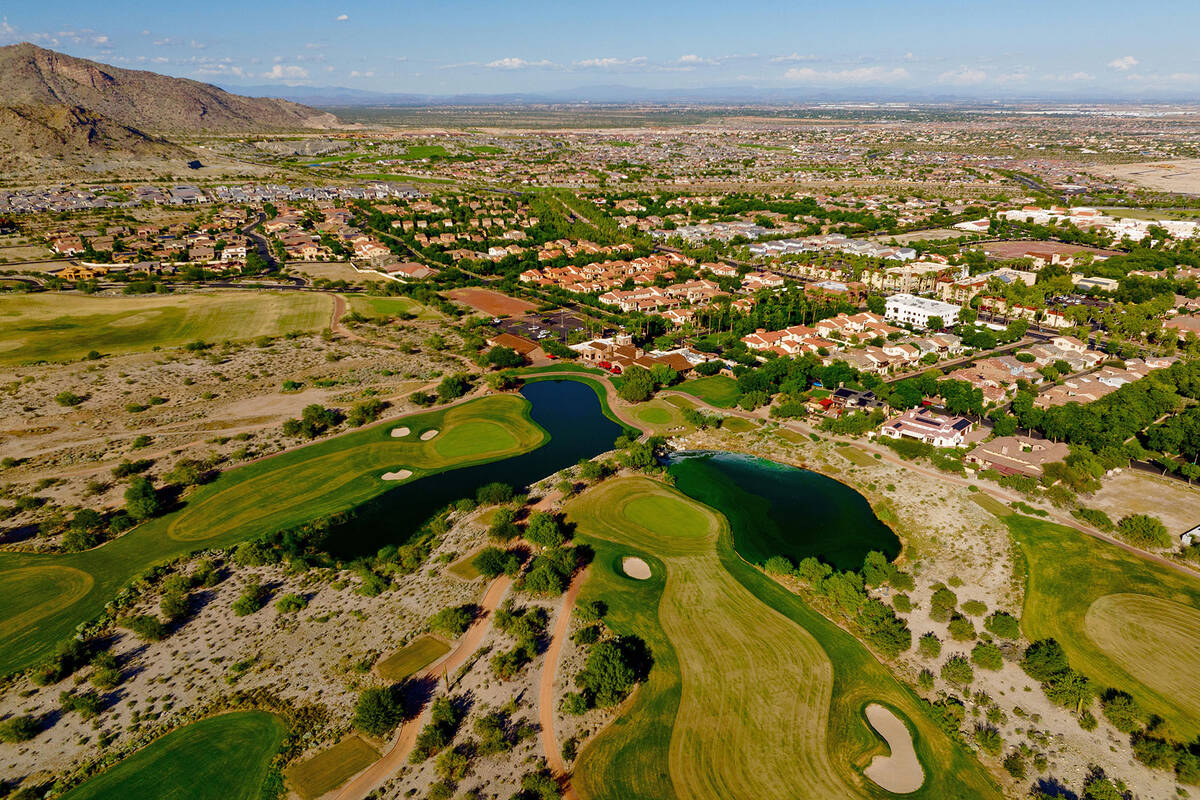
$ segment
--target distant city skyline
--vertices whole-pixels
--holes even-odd
[[[624,86],[647,90],[691,90],[719,87],[853,95],[977,97],[1080,97],[1121,99],[1200,99],[1200,4],[1162,0],[1134,5],[1107,1],[1038,3],[1016,0],[1009,3],[852,0],[838,4],[808,2],[736,4],[700,0],[645,3],[620,0],[580,7],[547,1],[404,3],[259,2],[152,5],[116,0],[107,3],[49,2],[8,9],[0,20],[0,45],[24,41],[122,67],[150,70],[227,86],[342,87],[366,91],[441,95],[564,93],[580,87]]]

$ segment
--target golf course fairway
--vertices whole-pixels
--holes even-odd
[[[1071,666],[1104,687],[1130,692],[1145,711],[1161,716],[1180,740],[1189,740],[1200,734],[1200,691],[1192,678],[1200,668],[1200,581],[1154,563],[1114,545],[1063,526],[1014,514],[1004,518],[1023,550],[1027,565],[1027,584],[1022,624],[1028,639],[1055,638],[1066,651]]]
[[[150,521],[93,550],[66,554],[0,553],[0,676],[27,667],[48,656],[57,644],[71,637],[77,625],[95,617],[123,585],[147,567],[203,548],[227,546],[271,531],[283,529],[352,508],[402,482],[382,480],[383,473],[402,467],[413,472],[408,482],[437,473],[533,451],[549,439],[547,432],[530,418],[530,402],[518,394],[491,395],[455,406],[373,426],[233,469],[188,496],[180,509]],[[410,429],[407,436],[392,437],[391,429],[403,426]],[[441,435],[422,441],[421,433],[436,429]]]
[[[256,711],[239,711],[208,718],[172,731],[102,773],[63,795],[61,800],[127,800],[131,798],[155,798],[159,800],[251,800],[258,797],[270,763],[282,742],[285,731],[284,723],[275,715]]]
[[[580,540],[594,548],[595,556],[580,601],[601,600],[609,607],[605,619],[616,632],[640,636],[651,649],[655,666],[618,718],[585,747],[576,763],[573,784],[583,798],[699,798],[817,798],[894,797],[861,774],[874,755],[887,755],[886,743],[866,722],[864,710],[871,703],[883,704],[908,725],[927,780],[909,798],[993,798],[1000,794],[982,767],[940,731],[918,702],[862,645],[735,554],[725,517],[668,486],[641,476],[605,481],[567,504],[566,513]],[[649,580],[633,580],[622,573],[623,558],[640,557],[652,567]]]

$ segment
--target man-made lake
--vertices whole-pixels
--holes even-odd
[[[866,499],[850,487],[818,473],[746,455],[733,453],[684,452],[672,455],[668,464],[679,491],[724,513],[731,526],[735,549],[748,561],[759,564],[774,555],[787,555],[794,563],[811,555],[841,570],[857,570],[868,552],[876,549],[893,559],[899,554],[900,544],[896,534],[876,517]]]
[[[611,449],[623,428],[604,415],[596,392],[583,382],[567,380],[530,382],[520,392],[531,402],[531,418],[549,433],[550,439],[539,448],[524,454],[484,464],[450,470],[400,485],[359,506],[352,521],[334,532],[327,545],[334,555],[347,559],[370,555],[389,544],[403,544],[438,510],[461,498],[475,496],[478,487],[495,482],[507,483],[518,490],[561,469]]]

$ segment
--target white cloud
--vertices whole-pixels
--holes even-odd
[[[1122,71],[1127,71],[1139,64],[1139,60],[1129,54],[1115,59],[1107,64],[1110,68]]]
[[[792,68],[786,71],[783,77],[787,80],[810,83],[893,83],[909,79],[910,73],[902,67],[889,68],[877,66],[840,70],[818,70],[811,68]]]
[[[344,14],[341,14],[336,17],[336,21],[347,21],[349,18],[348,14],[342,13]]]
[[[979,69],[964,66],[958,69],[945,72],[940,75],[937,80],[940,83],[961,86],[977,85],[987,80],[987,73]]]
[[[772,63],[795,63],[810,62],[818,60],[815,55],[802,55],[794,52],[791,54],[772,57],[768,60]]]
[[[647,64],[647,58],[642,56],[626,59],[612,57],[592,58],[573,62],[573,66],[579,68],[592,68],[607,69],[636,66],[643,66]]]
[[[684,65],[715,65],[719,63],[717,59],[707,58],[702,57],[696,54],[685,54],[678,59],[678,63]]]
[[[1029,74],[1022,71],[1016,71],[1014,72],[997,75],[995,78],[996,83],[1002,84],[1025,83],[1029,78]]]
[[[489,62],[483,65],[488,68],[510,70],[532,68],[545,68],[554,67],[553,63],[547,60],[531,61],[516,57],[507,57]]]
[[[193,73],[202,76],[226,76],[247,77],[245,71],[239,66],[219,63],[198,67]]]
[[[349,73],[351,78],[367,78],[374,77],[375,74],[374,71],[365,71],[353,70]]]
[[[302,67],[294,65],[286,65],[276,63],[269,72],[262,73],[262,77],[271,80],[283,80],[287,81],[304,80],[309,77],[308,70]]]
[[[1095,80],[1095,76],[1089,73],[1082,71],[1077,71],[1072,73],[1047,74],[1042,76],[1041,80],[1047,82],[1073,82],[1090,81]]]

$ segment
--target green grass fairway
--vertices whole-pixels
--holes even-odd
[[[1200,692],[1191,679],[1200,668],[1200,581],[1146,560],[1113,545],[1066,527],[1019,515],[1004,518],[1023,550],[1027,561],[1027,585],[1022,624],[1029,639],[1053,637],[1065,648],[1072,666],[1104,686],[1129,691],[1146,710],[1164,718],[1178,739],[1189,740],[1200,734]]]
[[[686,434],[694,431],[695,427],[686,422],[679,407],[660,397],[634,406],[630,413],[642,426],[652,434],[669,436]]]
[[[728,408],[734,406],[740,394],[736,380],[727,376],[717,375],[687,380],[674,388],[679,391],[694,396],[715,407]]]
[[[109,355],[152,350],[154,346],[175,347],[199,339],[214,342],[251,339],[263,335],[279,335],[292,331],[316,331],[328,326],[332,308],[330,298],[311,292],[235,292],[111,297],[47,293],[28,295],[0,295],[0,364],[77,360],[93,349]]]
[[[419,319],[439,319],[443,316],[436,310],[422,304],[411,298],[402,296],[390,297],[380,297],[360,295],[347,295],[351,311],[372,319],[396,317],[402,314],[413,314]]]
[[[529,417],[529,402],[519,395],[490,395],[455,406],[355,431],[229,471],[188,497],[183,509],[146,523],[95,550],[62,555],[0,553],[0,676],[24,668],[49,655],[55,645],[71,636],[77,624],[95,617],[121,586],[146,567],[202,548],[224,546],[351,508],[398,484],[380,479],[384,472],[405,468],[412,470],[414,479],[451,469],[503,458],[536,449],[548,434]],[[409,427],[410,433],[402,438],[391,437],[392,428]],[[425,442],[419,435],[435,428],[441,433]],[[454,433],[461,426],[477,435],[462,437]]]
[[[730,416],[724,419],[721,427],[726,430],[737,433],[743,433],[752,431],[757,429],[757,424],[749,420],[740,417]]]
[[[450,651],[450,646],[440,639],[431,635],[421,635],[393,654],[376,665],[376,670],[381,677],[392,682],[399,682],[429,665]]]
[[[656,661],[650,677],[620,717],[585,747],[576,765],[574,783],[584,798],[754,798],[870,798],[891,796],[860,775],[874,754],[887,752],[884,743],[864,721],[862,710],[870,702],[884,703],[909,722],[929,780],[912,798],[999,798],[988,775],[926,717],[914,695],[900,685],[860,644],[733,553],[725,518],[667,486],[641,477],[608,480],[572,501],[566,510],[580,537],[597,553],[580,600],[602,599],[608,606],[607,623],[619,632],[639,634],[649,645]],[[629,555],[645,558],[654,573],[648,581],[634,581],[620,573],[620,560]]]
[[[167,734],[105,772],[63,795],[63,800],[132,800],[136,798],[154,798],[158,800],[250,800],[258,797],[271,760],[282,743],[286,727],[276,716],[264,712],[244,711],[224,714],[199,721]]]
[[[290,767],[284,772],[288,783],[304,800],[313,800],[339,787],[357,773],[374,763],[379,757],[379,751],[358,736],[350,736],[332,747]]]

